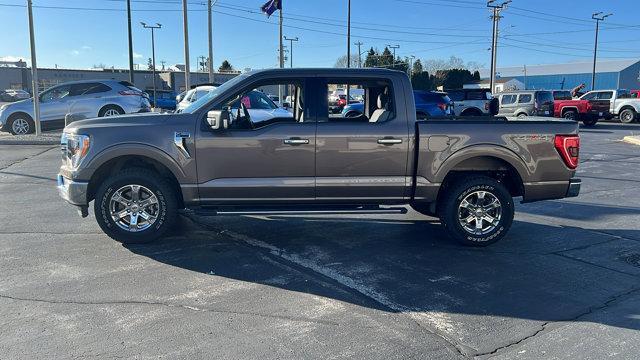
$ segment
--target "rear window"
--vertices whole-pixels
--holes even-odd
[[[555,100],[572,100],[571,92],[569,91],[556,91],[553,93],[554,99]]]
[[[516,102],[517,95],[513,94],[515,95],[503,95],[501,100],[501,104],[503,105],[512,104]]]
[[[551,92],[547,91],[538,91],[536,95],[536,99],[540,104],[544,104],[553,103],[554,99],[553,95]]]
[[[530,94],[521,94],[518,99],[518,103],[525,104],[530,103],[532,99],[532,95]]]

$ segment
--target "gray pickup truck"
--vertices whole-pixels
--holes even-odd
[[[227,82],[179,113],[169,114],[144,114],[83,120],[66,126],[61,140],[63,162],[58,177],[58,192],[68,202],[77,206],[82,217],[87,216],[89,202],[94,201],[95,216],[100,226],[110,237],[125,243],[146,242],[158,238],[174,225],[179,210],[209,214],[297,211],[312,212],[367,212],[405,210],[407,204],[423,214],[439,217],[450,236],[466,245],[485,246],[502,238],[510,227],[514,214],[514,196],[525,202],[578,196],[581,181],[573,178],[578,164],[579,141],[577,124],[573,121],[543,120],[508,121],[502,117],[436,118],[417,121],[411,83],[405,73],[381,69],[276,69],[242,74]],[[364,89],[364,114],[355,118],[330,113],[327,92],[338,85]],[[250,109],[261,108],[261,102],[247,93],[279,88],[292,99],[289,115],[252,119]]]

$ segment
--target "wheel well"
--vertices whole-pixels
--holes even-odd
[[[563,115],[567,112],[569,111],[573,111],[577,113],[578,113],[578,112],[577,108],[573,107],[564,107],[561,112]]]
[[[22,111],[18,111],[12,114],[8,117],[8,120],[11,120],[15,118],[16,116],[21,115],[25,116],[29,119],[33,121],[33,118],[27,113]]]
[[[515,116],[525,115],[523,116],[527,116],[529,115],[525,112],[520,112]]]
[[[470,113],[477,114],[481,115],[482,113],[483,112],[479,109],[475,107],[471,107],[473,108],[468,108],[462,111],[461,116],[469,116],[468,114]]]
[[[490,177],[505,185],[510,194],[515,197],[524,195],[524,188],[522,179],[516,169],[509,163],[499,158],[487,156],[477,157],[464,160],[451,169],[444,179],[438,193],[438,201],[443,192],[455,182],[463,178],[475,175],[481,175]]]
[[[179,208],[184,208],[184,202],[180,186],[176,178],[168,168],[158,161],[148,157],[136,155],[124,155],[126,156],[117,157],[108,161],[103,164],[95,171],[90,180],[88,187],[88,197],[89,201],[93,200],[98,189],[104,180],[110,176],[124,169],[133,168],[144,168],[156,172],[162,177],[168,180],[176,192]]]
[[[626,105],[622,107],[619,112],[620,113],[625,110],[629,109],[633,111],[635,114],[636,112],[635,108],[629,105]]]
[[[106,109],[111,107],[116,108],[124,114],[125,113],[124,109],[120,106],[115,104],[109,104],[104,106],[99,110],[98,114],[102,114],[102,112],[106,110]]]

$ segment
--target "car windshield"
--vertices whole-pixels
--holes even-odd
[[[220,94],[224,92],[228,89],[234,86],[242,81],[247,78],[248,74],[242,74],[244,75],[239,75],[230,80],[226,82],[220,86],[212,90],[185,108],[182,112],[189,113],[193,113],[209,102]]]

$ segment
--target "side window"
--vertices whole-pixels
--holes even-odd
[[[501,104],[504,105],[514,104],[516,100],[516,95],[503,95],[501,100]]]
[[[613,94],[611,91],[606,91],[604,92],[600,92],[598,95],[597,99],[602,100],[609,100],[612,98]]]
[[[485,92],[480,90],[481,91],[469,91],[467,94],[467,99],[470,100],[485,100],[487,99],[486,94]]]
[[[68,96],[70,92],[70,86],[66,85],[62,85],[64,86],[59,86],[51,89],[45,92],[41,95],[41,101],[46,102],[48,102],[60,100]]]
[[[389,121],[395,118],[395,108],[392,83],[388,80],[382,79],[327,79],[327,93],[331,93],[339,89],[345,89],[345,96],[329,96],[327,100],[326,114],[319,114],[319,121],[339,122],[348,122],[381,123]],[[319,104],[323,103],[324,99],[320,99]],[[348,89],[349,95],[347,100],[346,94]]]
[[[100,83],[93,83],[91,87],[86,91],[85,90],[84,94],[96,94],[101,93],[108,92],[112,90],[111,87],[107,86],[106,84]]]
[[[70,87],[70,92],[68,96],[78,96],[82,95],[92,87],[97,84],[93,83],[82,83],[78,84],[72,84]]]
[[[518,98],[518,103],[522,104],[526,104],[530,103],[532,99],[532,95],[530,94],[520,94]]]
[[[582,100],[595,100],[598,93],[594,92],[591,92],[586,94],[581,97]]]
[[[454,90],[452,91],[448,91],[448,94],[451,100],[455,102],[456,101],[463,101],[465,97],[464,92],[465,91]],[[470,93],[469,95],[470,99],[472,96]]]
[[[280,83],[263,83],[257,84],[234,95],[221,105],[220,109],[226,109],[230,112],[231,118],[230,129],[241,130],[252,130],[262,128],[266,126],[278,123],[301,123],[310,121],[305,116],[305,94],[304,79]],[[291,101],[286,102],[285,107],[280,107],[272,100],[270,95],[280,94]]]

